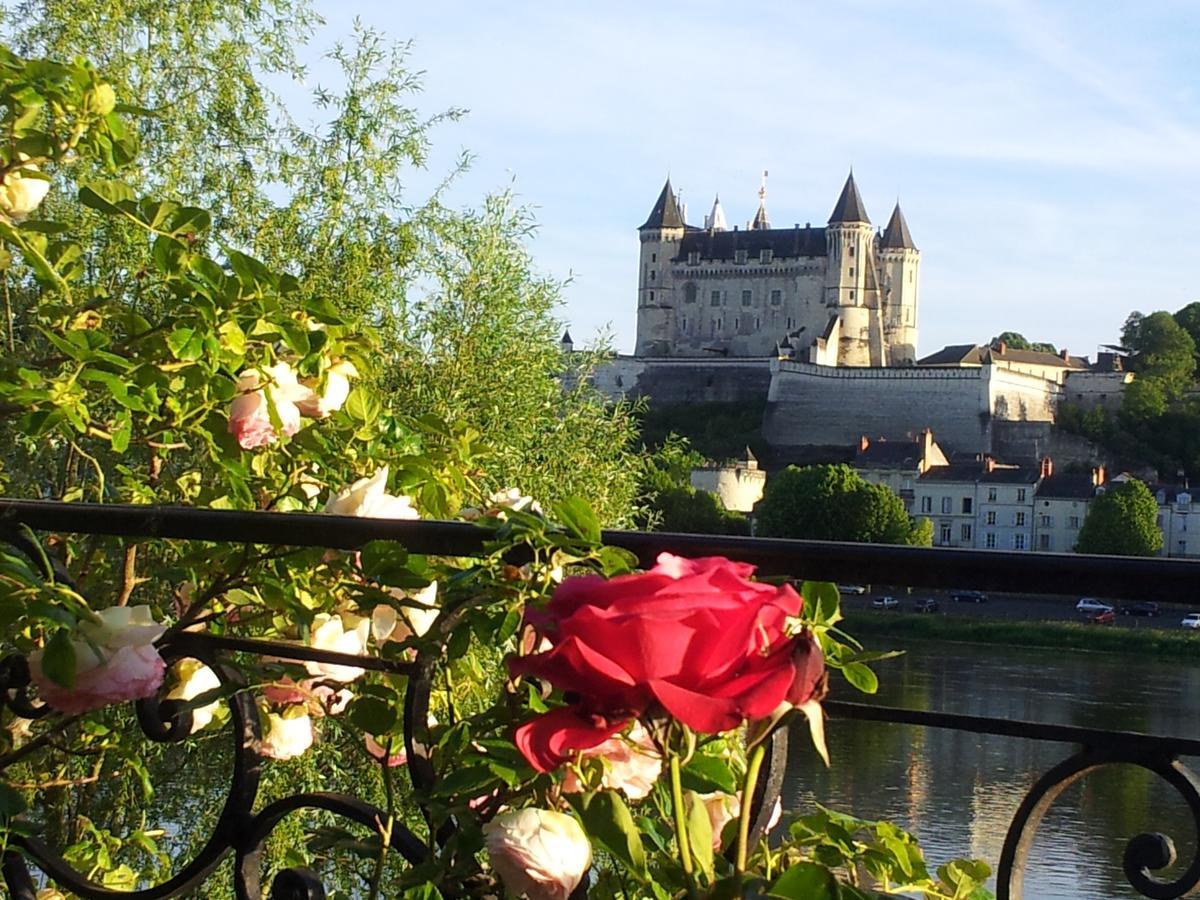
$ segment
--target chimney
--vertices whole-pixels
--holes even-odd
[[[1068,348],[1064,348],[1059,351],[1059,355],[1061,359],[1065,361],[1069,361],[1069,353],[1067,349]]]
[[[1040,463],[1040,478],[1049,478],[1053,473],[1053,466],[1052,457],[1046,456],[1041,458]]]
[[[933,442],[932,430],[929,428],[924,428],[920,434],[921,456],[922,463],[926,463],[932,452]]]
[[[999,355],[1004,355],[1007,350],[1007,345],[1005,341],[1002,340],[997,342],[995,349]]]
[[[1092,482],[1094,486],[1102,486],[1106,481],[1106,471],[1105,466],[1101,465],[1092,469]]]
[[[868,449],[870,445],[870,441],[866,435],[860,436],[858,451],[859,453],[863,453]]]

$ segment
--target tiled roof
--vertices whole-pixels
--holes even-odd
[[[952,463],[946,466],[932,467],[920,476],[921,481],[942,482],[960,482],[973,483],[979,479],[981,472],[981,464],[977,461],[972,461],[968,463]]]
[[[683,227],[684,223],[668,178],[657,201],[645,223],[638,230],[657,228],[676,228]]]
[[[1095,496],[1095,486],[1090,473],[1062,473],[1052,475],[1042,480],[1037,491],[1038,498],[1055,499],[1089,499]]]
[[[826,240],[825,229],[806,226],[789,229],[778,229],[719,231],[689,230],[683,236],[675,262],[686,262],[692,252],[697,252],[701,261],[734,261],[738,250],[746,251],[747,264],[757,262],[762,250],[770,249],[774,259],[813,258],[826,256]]]
[[[908,441],[890,441],[883,440],[871,442],[865,450],[859,450],[854,459],[854,465],[861,467],[916,467],[921,457],[921,446],[918,442]]]
[[[880,246],[885,249],[916,249],[905,219],[898,202],[894,209],[883,235]]]
[[[865,211],[864,205],[860,196],[851,170],[842,192],[829,219],[829,223],[858,222],[870,224],[870,220]]]
[[[918,360],[917,365],[981,365],[983,361],[983,348],[973,344],[965,344],[961,345],[949,345],[938,351],[922,359]]]

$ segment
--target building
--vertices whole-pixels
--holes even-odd
[[[640,245],[636,357],[772,357],[784,346],[791,358],[831,366],[911,366],[916,360],[920,255],[898,203],[883,231],[873,228],[851,172],[825,226],[772,227],[766,210],[765,172],[757,213],[744,229],[729,229],[718,197],[702,228],[690,225],[668,179],[639,233]]]
[[[976,548],[978,482],[981,471],[981,462],[973,460],[969,462],[957,462],[929,469],[917,480],[914,490],[913,515],[930,519],[933,526],[933,545],[939,547]]]
[[[744,459],[723,465],[701,467],[691,470],[690,483],[694,489],[716,494],[727,510],[750,513],[763,495],[767,476],[765,471],[759,468],[758,460],[747,446]]]
[[[901,497],[905,504],[906,511],[912,515],[915,495],[914,487],[918,479],[931,468],[948,466],[949,461],[934,439],[930,429],[924,429],[918,437],[912,440],[871,440],[866,436],[861,436],[851,463],[861,477],[870,483],[884,485]]]
[[[1033,513],[1034,519],[1034,549],[1043,552],[1073,552],[1090,503],[1106,480],[1104,467],[1095,468],[1089,473],[1054,473],[1052,464],[1047,458],[1045,475],[1037,488]]]
[[[1186,486],[1159,484],[1148,484],[1148,488],[1155,496],[1159,509],[1156,523],[1163,536],[1163,545],[1159,555],[1171,557],[1200,557],[1200,503],[1197,503],[1190,488]]]

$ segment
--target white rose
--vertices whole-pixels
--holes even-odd
[[[176,663],[172,670],[177,684],[165,697],[169,700],[188,701],[220,687],[220,682],[215,672],[198,660],[188,658]],[[202,707],[191,709],[192,723],[191,733],[195,733],[206,727],[212,720],[220,702],[215,701]]]
[[[511,894],[531,900],[565,900],[579,884],[591,863],[591,847],[584,831],[575,819],[559,812],[537,809],[523,809],[500,814],[482,828],[489,860]]]
[[[370,477],[361,478],[331,498],[326,505],[325,512],[329,514],[373,518],[402,519],[418,519],[420,514],[412,507],[410,497],[388,495],[386,489],[389,470],[386,465]]]
[[[420,606],[405,605],[401,610],[386,604],[377,604],[372,613],[371,629],[377,644],[392,641],[400,642],[413,635],[420,637],[427,633],[441,611],[437,605],[437,581],[410,595],[394,587],[388,591],[399,600],[416,603]]]
[[[372,622],[366,618],[346,613],[331,615],[322,613],[315,617],[310,630],[310,647],[354,655],[364,655]],[[363,674],[363,668],[310,661],[303,664],[311,675],[345,683],[355,680]]]
[[[627,735],[618,735],[582,752],[583,759],[599,758],[604,760],[604,769],[600,784],[603,789],[621,790],[630,800],[642,800],[650,794],[662,771],[662,759],[648,733],[639,721],[635,723]],[[582,787],[573,769],[568,769],[563,785],[563,790],[568,793],[578,793]]]
[[[314,736],[311,720],[302,706],[292,707],[283,714],[267,713],[267,729],[260,743],[260,752],[266,757],[282,760],[293,758],[302,754],[312,745]]]
[[[25,176],[26,172],[38,172],[37,164],[27,163],[8,171],[0,182],[0,212],[13,222],[20,222],[36,210],[48,192],[51,183],[43,178],[35,176]],[[21,158],[27,158],[22,153]]]
[[[310,396],[297,404],[304,415],[314,418],[324,418],[340,409],[348,398],[351,388],[350,379],[359,377],[357,370],[350,361],[341,361],[329,368],[325,375],[325,390],[318,396],[315,392],[316,380],[306,381]]]

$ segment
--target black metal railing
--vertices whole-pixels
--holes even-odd
[[[752,563],[764,574],[783,574],[815,580],[886,583],[935,588],[968,588],[1049,594],[1083,593],[1112,599],[1141,596],[1149,584],[1163,600],[1194,601],[1200,589],[1200,561],[934,549],[812,541],[605,531],[603,542],[632,551],[647,566],[664,550],[686,556],[721,555]],[[325,809],[373,829],[384,812],[355,798],[331,793],[304,793],[278,800],[253,814],[260,774],[259,725],[253,699],[242,688],[237,670],[221,661],[225,653],[246,652],[401,672],[410,676],[405,701],[405,740],[412,783],[421,792],[433,787],[434,774],[423,739],[435,658],[396,663],[264,641],[182,632],[170,635],[159,648],[165,659],[195,658],[209,665],[229,689],[235,766],[229,794],[211,838],[196,857],[165,883],[123,895],[139,900],[181,896],[205,880],[228,854],[235,854],[235,895],[252,900],[261,897],[259,859],[265,839],[286,814],[300,808]],[[473,525],[453,522],[376,520],[293,513],[238,512],[172,507],[135,507],[0,499],[0,537],[20,542],[18,527],[51,532],[353,550],[372,540],[395,540],[417,553],[454,556],[481,555],[489,534]],[[1159,776],[1181,794],[1200,832],[1200,781],[1180,761],[1180,756],[1200,756],[1199,740],[838,701],[825,702],[831,718],[866,720],[1069,744],[1080,748],[1034,783],[1009,827],[996,874],[1000,900],[1022,899],[1025,861],[1042,817],[1064,789],[1088,772],[1113,764],[1133,764]],[[1200,837],[1183,874],[1168,882],[1153,874],[1175,861],[1175,847],[1167,835],[1139,834],[1128,842],[1122,863],[1130,884],[1146,898],[1176,898],[1200,889]],[[28,858],[58,884],[86,898],[110,898],[114,893],[88,880],[39,839],[15,833],[2,863],[5,882],[16,900],[33,900],[36,891],[25,864]],[[140,726],[151,741],[183,741],[190,735],[190,715],[171,702],[152,699],[137,703]],[[787,734],[780,732],[755,794],[755,831],[761,834],[782,784]],[[47,713],[27,697],[28,671],[19,657],[0,662],[0,687],[10,706],[24,717]],[[285,869],[272,881],[271,898],[322,898],[320,881],[309,870]],[[392,833],[392,845],[410,864],[424,862],[430,850],[416,835],[399,825]],[[0,769],[29,752],[24,747],[0,762]],[[573,896],[586,897],[586,884]]]

